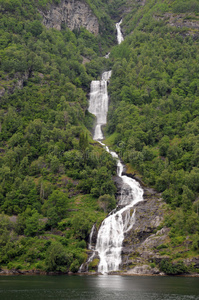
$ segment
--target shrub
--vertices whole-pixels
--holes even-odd
[[[99,259],[95,258],[97,259],[95,259],[91,262],[90,263],[88,267],[89,271],[96,270],[99,263]]]
[[[153,268],[155,268],[155,263],[150,263],[150,267]]]
[[[156,248],[157,250],[165,248],[168,248],[168,245],[166,244],[160,244],[162,245],[158,245]]]
[[[81,240],[81,241],[77,243],[77,247],[80,248],[85,249],[86,248],[86,244],[85,240]]]
[[[183,261],[180,261],[176,263],[173,263],[170,261],[163,259],[160,264],[160,270],[169,275],[173,275],[182,274],[187,272],[187,268],[184,264]]]
[[[71,254],[67,252],[65,248],[61,243],[57,242],[54,242],[48,249],[46,255],[45,263],[46,265],[46,270],[49,271],[55,271],[68,272],[73,258]]]
[[[78,272],[80,265],[77,259],[75,259],[71,265],[70,267],[70,271],[74,273]]]

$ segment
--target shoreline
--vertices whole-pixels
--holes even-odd
[[[0,272],[0,276],[18,276],[22,275],[31,276],[40,276],[38,275],[47,276],[61,276],[65,275],[72,276],[96,276],[100,275],[102,276],[103,274],[96,272],[75,273],[69,272],[65,273],[59,272],[49,272],[38,270],[18,270],[14,269],[10,270],[6,269],[1,269]],[[113,276],[117,275],[122,276],[130,276],[134,277],[138,276],[141,277],[145,276],[150,277],[187,277],[194,278],[199,277],[199,273],[182,274],[176,275],[168,275],[164,273],[154,274],[139,274],[123,272],[113,272],[115,273],[106,274],[109,276]]]

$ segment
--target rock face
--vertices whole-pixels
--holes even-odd
[[[58,4],[52,4],[49,10],[45,12],[39,11],[43,18],[43,24],[48,28],[54,28],[61,31],[62,26],[65,25],[71,30],[75,29],[79,29],[81,27],[85,28],[92,33],[96,35],[99,33],[99,25],[97,17],[93,13],[89,6],[85,2],[81,1],[69,0],[63,0]]]
[[[199,18],[194,15],[196,14],[190,14],[192,13],[186,14],[180,13],[182,14],[165,13],[164,15],[160,16],[153,15],[153,18],[157,20],[164,20],[167,25],[179,28],[185,28],[187,29],[184,34],[185,36],[188,35],[192,36],[193,38],[197,38],[198,40],[199,32]]]
[[[144,265],[140,266],[137,266],[132,269],[127,271],[127,274],[132,275],[155,275],[160,273],[158,269],[156,268],[152,268],[148,265]]]
[[[135,219],[135,223],[132,229],[128,232],[127,232],[123,243],[122,258],[122,262],[121,269],[129,274],[155,274],[159,273],[159,270],[150,268],[148,264],[153,262],[158,263],[163,259],[167,259],[167,257],[163,256],[160,257],[155,249],[160,245],[166,243],[168,239],[168,235],[169,229],[163,228],[155,233],[154,232],[163,220],[164,211],[164,207],[163,202],[159,194],[155,194],[154,190],[150,191],[148,189],[147,194],[145,190],[144,201],[139,203],[134,207],[136,210]]]

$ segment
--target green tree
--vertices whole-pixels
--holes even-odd
[[[111,210],[115,208],[116,204],[115,197],[113,196],[108,195],[110,194],[104,194],[104,195],[99,197],[98,202],[99,203],[99,207],[105,211],[103,212],[107,212],[106,213],[111,211]]]
[[[53,271],[68,272],[69,270],[69,268],[73,259],[72,254],[67,252],[67,251],[64,246],[60,243],[59,242],[55,242],[51,245],[50,245],[46,253],[46,260],[45,258],[46,270],[49,271]]]
[[[25,229],[24,231],[25,235],[30,236],[34,236],[43,232],[45,224],[40,220],[41,216],[39,214],[36,210],[33,210],[32,213],[32,215],[26,219],[25,224]]]

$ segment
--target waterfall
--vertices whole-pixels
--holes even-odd
[[[106,150],[114,157],[117,159],[117,175],[122,179],[123,183],[121,194],[121,198],[118,203],[117,208],[124,206],[123,208],[117,211],[117,209],[110,213],[108,217],[103,221],[100,227],[97,238],[96,248],[95,250],[98,254],[100,258],[100,262],[98,268],[98,272],[102,273],[106,273],[112,271],[118,271],[120,267],[121,261],[121,256],[122,246],[124,238],[125,233],[129,231],[133,226],[135,222],[135,214],[136,210],[133,208],[135,204],[143,200],[143,191],[140,186],[138,182],[131,178],[123,175],[121,175],[123,171],[123,166],[116,153],[112,151],[110,151],[106,145]]]
[[[117,34],[117,39],[119,45],[124,39],[122,34],[120,25],[122,24],[122,18],[120,22],[116,24]]]
[[[103,138],[102,129],[101,131],[101,126],[107,124],[108,100],[107,83],[111,76],[112,71],[107,71],[109,72],[104,72],[102,75],[102,80],[94,81],[91,82],[90,94],[90,98],[88,111],[96,116],[96,124],[93,139],[96,140],[102,140]]]
[[[95,223],[92,227],[89,237],[88,249],[92,251],[92,252],[91,256],[87,259],[86,263],[83,263],[80,267],[78,272],[80,273],[85,271],[88,272],[89,270],[88,271],[89,263],[94,259],[95,253],[95,247],[93,245],[93,237],[95,233],[96,228],[96,224]]]
[[[89,250],[93,250],[92,242],[95,229],[95,223],[92,227],[91,232],[89,237],[89,241],[88,248]]]
[[[135,209],[133,208],[136,203],[143,200],[143,191],[138,182],[131,178],[122,175],[123,170],[123,166],[118,156],[115,152],[109,150],[109,148],[101,142],[103,135],[101,127],[106,124],[107,120],[108,104],[108,100],[107,83],[111,76],[111,71],[103,73],[100,81],[91,81],[91,87],[89,105],[89,112],[96,116],[96,124],[93,139],[101,143],[105,148],[117,161],[117,174],[122,180],[123,184],[121,193],[121,197],[119,201],[116,209],[112,211],[109,215],[102,223],[98,232],[95,250],[91,248],[91,244],[89,242],[89,249],[93,250],[93,254],[89,259],[89,263],[94,257],[95,253],[98,253],[100,260],[98,267],[98,272],[106,273],[119,270],[121,262],[121,256],[122,246],[125,234],[127,232],[131,229],[135,221]],[[116,24],[118,45],[123,41],[123,39],[120,26],[123,20]],[[92,237],[92,230],[91,235]]]

